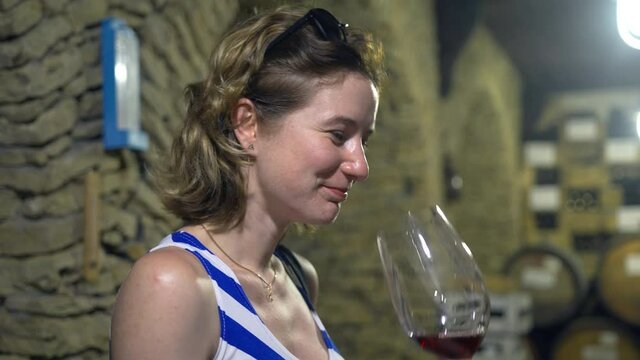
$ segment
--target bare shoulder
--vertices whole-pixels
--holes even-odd
[[[314,305],[318,302],[317,301],[319,290],[319,280],[317,272],[314,266],[308,259],[298,253],[292,252],[300,264],[306,280],[308,287],[309,287],[310,297]]]
[[[146,359],[205,358],[209,356],[217,345],[211,339],[219,339],[219,324],[214,292],[206,273],[195,257],[182,249],[170,247],[149,253],[138,260],[120,289],[114,309],[112,324],[112,347],[111,351],[113,359]]]
[[[120,291],[119,297],[126,299],[131,295],[166,295],[161,298],[169,300],[173,297],[189,300],[194,300],[206,294],[208,288],[200,286],[199,279],[207,277],[206,273],[195,257],[182,249],[174,247],[169,247],[146,254],[135,263]]]
[[[141,276],[155,276],[171,274],[175,276],[198,276],[200,272],[195,257],[184,250],[176,247],[167,247],[146,254],[135,263],[126,281],[136,280]],[[160,281],[159,284],[167,284],[167,281]],[[162,280],[168,280],[166,277]]]

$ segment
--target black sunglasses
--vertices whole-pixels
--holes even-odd
[[[345,29],[349,25],[339,22],[329,11],[319,8],[314,8],[309,11],[301,18],[274,39],[268,46],[264,54],[266,54],[292,34],[299,30],[301,28],[308,22],[314,25],[320,36],[327,41],[333,41],[337,40],[346,41],[346,36]]]

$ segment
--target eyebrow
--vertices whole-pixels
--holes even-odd
[[[351,118],[342,116],[335,116],[331,118],[328,121],[332,123],[339,122],[343,122],[347,123],[351,126],[356,127],[358,127],[358,122],[355,120]],[[371,136],[375,131],[375,128],[371,128],[367,129],[366,134],[367,136]]]

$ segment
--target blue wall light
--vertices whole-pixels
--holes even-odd
[[[140,100],[140,80],[139,43],[135,32],[121,20],[111,17],[103,20],[101,24],[101,53],[103,80],[103,136],[104,146],[106,150],[125,148],[137,150],[147,150],[149,142],[147,134],[141,131]]]

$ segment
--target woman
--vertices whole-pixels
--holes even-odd
[[[368,169],[364,147],[374,127],[378,101],[378,83],[381,73],[381,49],[362,33],[349,30],[324,9],[313,9],[307,13],[279,8],[273,12],[252,18],[236,28],[225,37],[213,54],[207,79],[187,91],[189,103],[185,124],[174,144],[166,166],[155,174],[164,204],[187,224],[138,261],[120,290],[113,315],[111,355],[113,359],[341,359],[313,308],[318,289],[317,277],[313,265],[278,245],[291,223],[328,224],[335,220],[351,186],[367,177]]]

